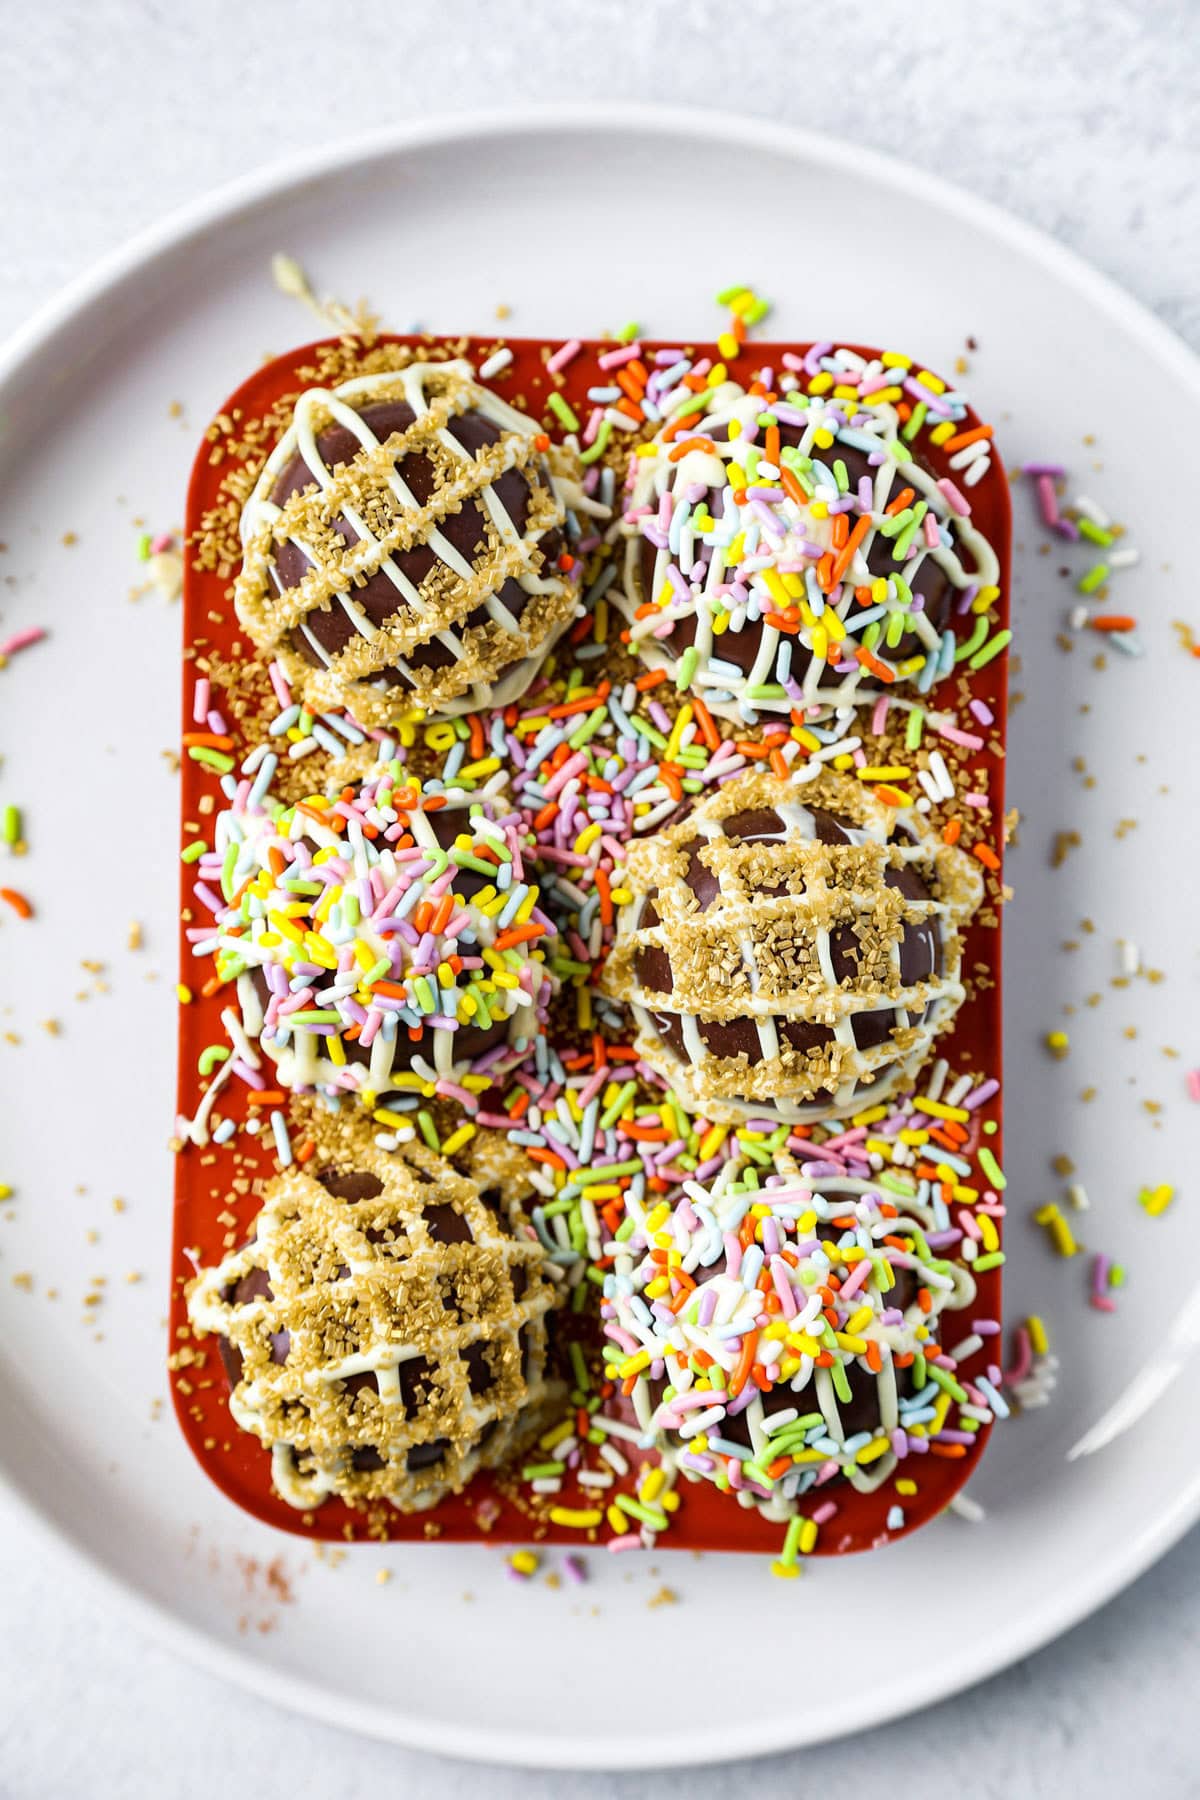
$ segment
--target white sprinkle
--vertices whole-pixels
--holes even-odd
[[[1134,566],[1139,563],[1141,559],[1140,552],[1136,547],[1130,546],[1109,553],[1107,559],[1110,569],[1120,569]]]
[[[1066,1190],[1068,1199],[1073,1208],[1079,1211],[1085,1211],[1089,1209],[1090,1203],[1086,1190],[1081,1183],[1071,1183]]]
[[[982,1522],[986,1516],[985,1509],[977,1502],[964,1493],[959,1493],[950,1501],[949,1510],[973,1525]]]
[[[1073,607],[1069,615],[1069,622],[1072,629],[1078,631],[1086,628],[1090,615],[1086,605],[1080,604]]]
[[[1140,968],[1140,953],[1136,944],[1128,940],[1118,939],[1118,946],[1121,973],[1128,975],[1136,975]]]
[[[967,470],[962,479],[962,487],[971,488],[980,482],[989,471],[991,466],[990,457],[977,459]]]
[[[1107,530],[1111,524],[1111,518],[1097,503],[1087,496],[1081,495],[1075,497],[1073,504],[1074,509],[1086,517],[1101,530]]]
[[[495,351],[480,367],[478,373],[481,380],[488,380],[510,365],[513,360],[513,353],[510,348],[504,347]]]

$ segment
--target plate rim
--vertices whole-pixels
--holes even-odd
[[[62,331],[139,271],[179,253],[205,232],[342,169],[458,142],[529,134],[621,132],[715,140],[835,168],[970,222],[1055,274],[1141,342],[1180,379],[1200,393],[1200,357],[1174,331],[1110,277],[1040,229],[937,175],[849,140],[763,119],[704,117],[691,108],[638,103],[590,101],[488,109],[470,114],[440,114],[372,130],[278,157],[167,212],[70,280],[0,344],[0,387],[10,381]],[[334,1726],[423,1751],[446,1754],[439,1732],[420,1717],[330,1695],[303,1676],[272,1668],[190,1624],[123,1576],[33,1497],[1,1461],[0,1489],[46,1543],[63,1554],[158,1642],[243,1689]],[[605,1770],[675,1767],[783,1752],[861,1729],[861,1716],[828,1709],[816,1729],[724,1725],[713,1744],[691,1731],[632,1748],[600,1731],[549,1744],[521,1729],[459,1726],[454,1754],[463,1760],[552,1769]],[[961,1657],[950,1683],[923,1705],[958,1694],[1051,1642],[1100,1609],[1163,1555],[1200,1519],[1200,1468],[1156,1517],[1119,1543],[1098,1581],[1090,1574]],[[898,1692],[869,1721],[873,1727],[920,1710]]]

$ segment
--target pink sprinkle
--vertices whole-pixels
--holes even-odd
[[[1189,1095],[1192,1100],[1200,1103],[1200,1069],[1194,1069],[1189,1071],[1186,1078]]]
[[[642,1548],[642,1542],[640,1534],[636,1532],[631,1532],[608,1540],[606,1547],[608,1551],[615,1553]]]
[[[560,347],[547,361],[546,367],[551,372],[557,372],[564,368],[578,355],[582,348],[581,340],[572,339]]]
[[[193,719],[195,723],[202,725],[206,720],[209,708],[210,688],[210,683],[207,677],[201,677],[195,682],[193,704]]]
[[[173,533],[163,533],[153,539],[150,546],[151,554],[160,554],[172,548],[174,541]]]
[[[564,1569],[571,1581],[577,1584],[584,1584],[587,1580],[586,1565],[581,1557],[574,1554],[568,1554],[564,1559]]]
[[[971,508],[969,503],[956,484],[947,477],[939,480],[936,485],[952,511],[961,516],[966,517],[970,516]]]
[[[594,407],[591,412],[587,423],[582,434],[582,438],[585,445],[589,445],[593,443],[598,433],[603,417],[604,408],[600,407]]]
[[[888,695],[881,695],[877,701],[873,710],[871,728],[873,735],[879,736],[883,734],[890,704]]]
[[[984,700],[976,698],[971,700],[969,704],[969,709],[975,718],[985,727],[991,725],[994,720],[994,714],[992,710]]]
[[[984,740],[978,736],[963,732],[945,722],[938,722],[935,727],[938,735],[965,748],[975,750],[982,747]]]
[[[836,1516],[838,1509],[837,1504],[831,1500],[825,1502],[811,1514],[813,1522],[820,1527]]]
[[[1058,526],[1060,517],[1054,479],[1047,472],[1036,476],[1036,485],[1039,510],[1044,523],[1049,529]]]
[[[9,656],[40,641],[47,635],[43,627],[30,627],[15,634],[2,644],[0,644],[0,657]]]
[[[287,709],[292,703],[292,697],[290,688],[281,666],[277,661],[273,661],[269,666],[268,672],[273,688],[282,708]]]
[[[621,347],[598,358],[598,366],[602,369],[607,370],[617,368],[638,357],[641,352],[641,345],[636,343]]]

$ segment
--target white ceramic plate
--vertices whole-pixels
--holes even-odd
[[[0,673],[0,795],[27,807],[31,854],[0,873],[37,900],[36,922],[0,921],[3,1028],[24,1042],[0,1047],[3,1168],[19,1194],[0,1222],[0,1461],[14,1491],[183,1652],[280,1702],[399,1741],[475,1757],[554,1765],[674,1764],[763,1752],[821,1739],[913,1709],[1024,1655],[1096,1607],[1165,1550],[1200,1511],[1200,1393],[1190,1380],[1101,1455],[1069,1464],[1063,1455],[1146,1359],[1192,1291],[1188,1193],[1157,1222],[1137,1206],[1141,1184],[1191,1179],[1183,1068],[1200,1059],[1193,910],[1181,838],[1195,821],[1184,739],[1200,671],[1175,645],[1169,621],[1193,608],[1194,508],[1177,500],[1200,486],[1189,404],[1200,392],[1197,362],[1149,316],[1062,250],[978,201],[859,150],[780,129],[654,112],[588,109],[400,130],[253,177],[154,230],[80,283],[11,344],[0,367],[0,537],[7,541],[0,632],[46,622],[54,635]],[[157,530],[178,523],[197,430],[257,359],[311,335],[309,320],[272,289],[267,263],[285,248],[340,297],[368,296],[395,328],[488,329],[503,301],[515,332],[570,335],[641,319],[659,335],[712,335],[717,287],[748,278],[776,300],[771,335],[890,342],[949,372],[972,334],[970,390],[1011,460],[1062,459],[1090,494],[1128,520],[1146,556],[1114,598],[1142,618],[1147,658],[1092,669],[1093,640],[1064,657],[1054,646],[1070,592],[1020,497],[1015,616],[1024,666],[1011,741],[1011,799],[1024,813],[1007,938],[1009,1308],[1044,1314],[1065,1368],[1056,1404],[1001,1428],[973,1490],[990,1515],[980,1527],[949,1518],[895,1548],[781,1583],[748,1559],[591,1556],[588,1588],[510,1585],[495,1550],[418,1547],[358,1550],[335,1568],[238,1514],[199,1473],[162,1402],[174,1047],[175,787],[161,759],[177,730],[178,616],[155,597],[130,603],[138,515]],[[1088,1243],[1128,1262],[1132,1279],[1112,1317],[1087,1307],[1085,1261],[1057,1262],[1027,1214],[1059,1188],[1049,1158],[1071,1154],[1092,1196]],[[1168,980],[1111,989],[1117,937],[1131,937]],[[1070,1021],[1071,1057],[1051,1063],[1039,1039],[1092,991],[1105,998]],[[1052,872],[1051,839],[1077,829],[1082,844]],[[74,999],[94,981],[81,959],[103,960],[110,992]],[[293,1591],[285,1602],[258,1568],[276,1558]],[[1060,951],[1085,914],[1096,926],[1077,953]],[[83,1300],[99,1274],[107,1297],[85,1325]],[[144,923],[145,949],[125,949],[130,920]],[[664,1582],[681,1603],[647,1607]]]

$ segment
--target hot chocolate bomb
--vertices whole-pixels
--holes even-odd
[[[307,1510],[334,1494],[355,1505],[385,1500],[403,1511],[424,1510],[463,1486],[478,1469],[505,1464],[544,1424],[564,1391],[548,1369],[550,1313],[558,1298],[554,1274],[522,1208],[467,1179],[419,1144],[387,1155],[365,1140],[315,1162],[316,1174],[292,1167],[268,1184],[250,1243],[199,1274],[188,1290],[189,1318],[198,1330],[217,1333],[235,1422],[271,1450],[273,1485],[290,1505]]]
[[[999,566],[991,546],[970,521],[961,495],[903,440],[895,407],[872,398],[747,390],[728,380],[715,388],[683,432],[677,425],[635,454],[624,526],[627,541],[623,600],[633,644],[642,657],[731,719],[850,705],[862,694],[912,681],[923,693],[953,668],[956,645],[952,624],[956,604],[994,595]]]
[[[964,854],[941,843],[910,809],[899,818],[852,779],[829,775],[806,787],[772,775],[753,774],[732,780],[679,823],[632,846],[624,883],[631,893],[603,979],[607,993],[631,1006],[638,1028],[637,1052],[671,1085],[685,1108],[722,1122],[760,1116],[795,1122],[838,1117],[887,1098],[916,1073],[937,1033],[949,1026],[962,999],[960,927],[978,903],[982,880]]]
[[[358,378],[331,390],[310,389],[297,400],[292,424],[268,460],[242,513],[243,566],[234,591],[238,614],[260,651],[275,658],[312,711],[344,706],[364,725],[387,725],[414,708],[446,717],[519,699],[574,613],[576,601],[564,531],[567,515],[603,511],[582,494],[577,454],[549,443],[537,424],[476,383],[467,363],[413,363],[401,371]]]

